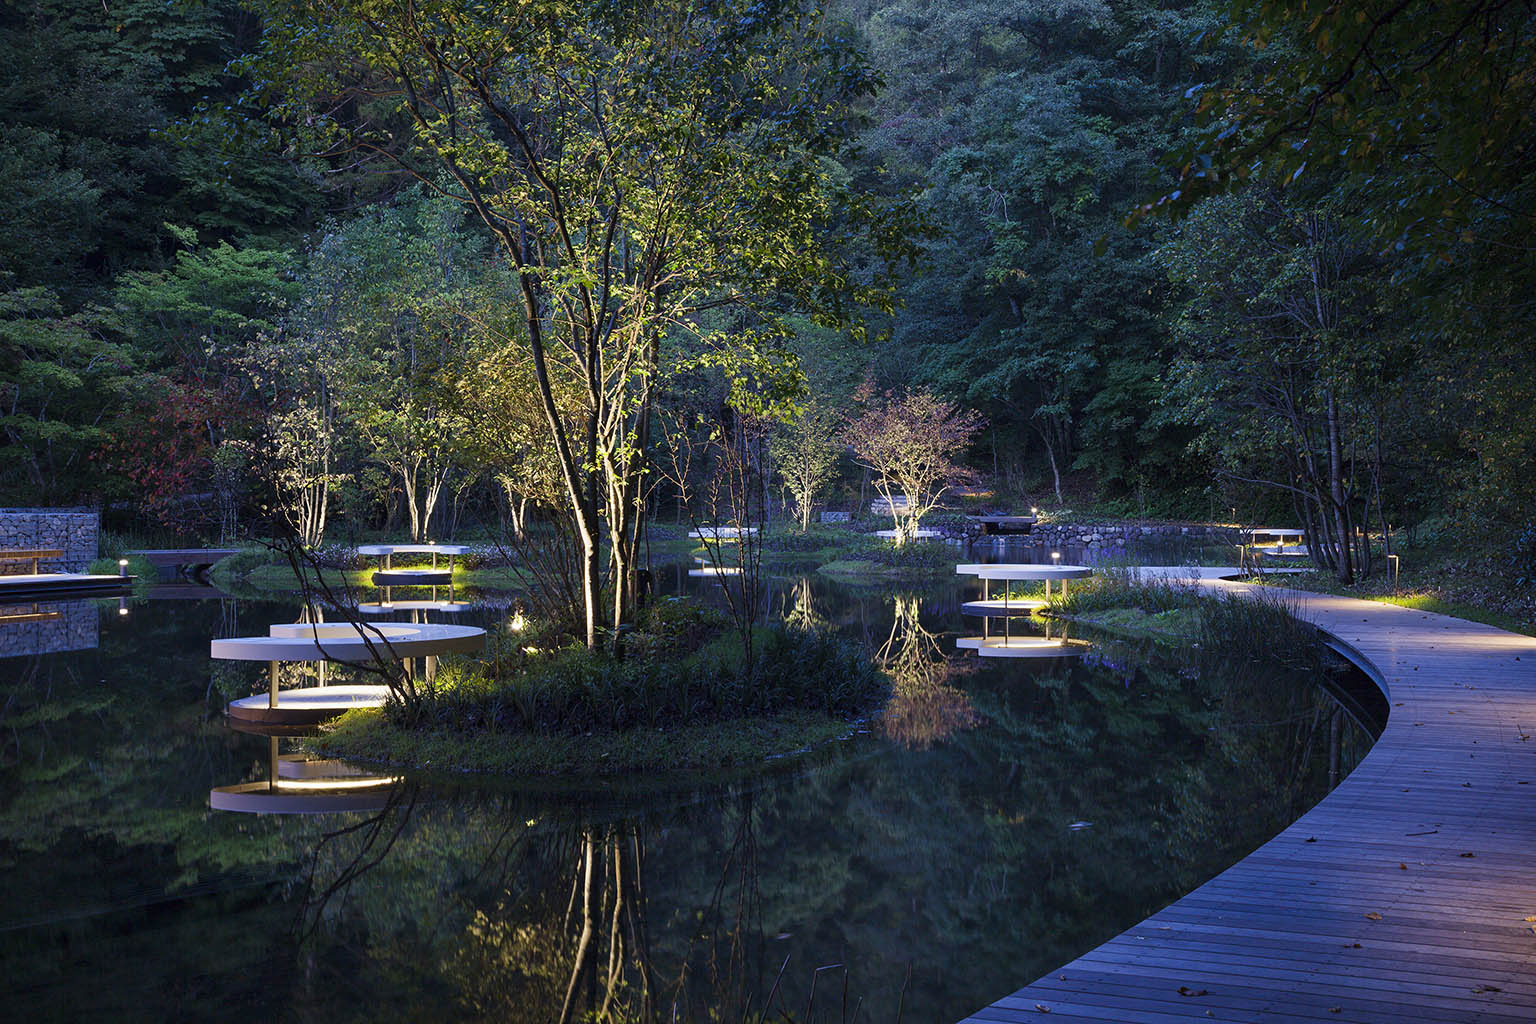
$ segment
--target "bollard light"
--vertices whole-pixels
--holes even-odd
[[[123,558],[118,561],[120,576],[127,576],[126,569],[129,563],[127,559]],[[122,610],[125,615],[127,610]]]
[[[1060,564],[1061,555],[1059,551],[1053,551],[1051,555],[1053,560],[1053,564]]]

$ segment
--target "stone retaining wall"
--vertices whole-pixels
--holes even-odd
[[[1062,549],[1065,557],[1074,558],[1085,552],[1101,552],[1106,555],[1124,553],[1130,550],[1165,549],[1172,558],[1186,557],[1196,548],[1213,545],[1237,546],[1245,532],[1237,527],[1209,524],[1130,523],[1092,524],[1065,522],[1036,523],[1028,534],[983,535],[977,523],[924,523],[925,528],[937,529],[944,537],[1013,546]]]
[[[0,550],[37,549],[59,549],[65,552],[62,559],[44,560],[39,567],[40,571],[84,572],[91,561],[98,557],[99,511],[38,509],[0,509]],[[22,565],[12,562],[0,563],[0,573],[30,572],[30,561]]]
[[[1035,524],[1028,536],[1038,538],[1042,543],[1093,548],[1159,541],[1237,545],[1242,535],[1240,528],[1206,524],[1107,524],[1097,525],[1062,523]]]

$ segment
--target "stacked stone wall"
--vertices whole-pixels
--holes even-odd
[[[45,559],[39,566],[40,571],[84,572],[98,554],[100,512],[85,510],[26,509],[0,509],[0,551],[34,549],[58,549],[64,552],[63,558]],[[30,572],[30,562],[19,566],[14,562],[0,563],[0,573]]]

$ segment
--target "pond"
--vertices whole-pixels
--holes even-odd
[[[1372,741],[1309,674],[1277,665],[1245,665],[1078,632],[1077,657],[1019,662],[956,652],[956,638],[978,632],[958,608],[976,590],[951,579],[894,590],[854,590],[813,574],[773,576],[768,582],[773,613],[855,637],[897,677],[897,696],[888,712],[839,744],[717,779],[624,779],[599,783],[493,778],[405,778],[382,789],[374,810],[312,815],[256,815],[209,810],[210,790],[269,778],[273,755],[297,748],[229,730],[220,712],[226,699],[264,685],[258,667],[210,663],[209,638],[258,633],[297,616],[297,602],[242,600],[182,586],[150,600],[75,602],[0,610],[4,754],[0,801],[0,974],[12,1018],[412,1020],[449,1019],[556,1021],[567,1007],[625,1020],[957,1020],[1114,935],[1244,856],[1328,792]],[[659,591],[710,589],[674,569],[657,580]],[[464,611],[455,622],[506,615],[505,607]]]

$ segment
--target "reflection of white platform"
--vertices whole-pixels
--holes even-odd
[[[389,777],[357,777],[340,779],[280,780],[274,784],[262,781],[215,788],[209,794],[210,809],[261,814],[309,814],[380,811],[387,805],[388,797],[397,779]]]
[[[961,613],[965,615],[990,618],[1025,617],[1045,608],[1049,603],[1040,599],[1013,599],[1005,601],[1000,599],[983,600],[966,602],[961,605]]]
[[[263,693],[231,701],[228,705],[229,718],[242,722],[267,726],[289,727],[315,725],[354,709],[383,707],[390,693],[387,686],[371,684],[308,687],[279,691],[275,707],[270,694]]]
[[[376,615],[413,611],[435,611],[449,613],[455,613],[474,607],[474,602],[460,601],[405,600],[373,603],[363,603],[356,606],[359,614]]]
[[[485,631],[478,627],[443,624],[416,624],[384,623],[366,625],[361,635],[351,623],[294,623],[271,626],[271,636],[211,640],[210,653],[213,659],[279,662],[306,661],[331,661],[361,664],[371,663],[376,656],[409,658],[479,651],[484,645]]]
[[[735,566],[723,566],[719,567],[706,566],[688,570],[688,576],[693,577],[709,577],[720,578],[741,576],[742,568]]]
[[[909,539],[936,539],[943,536],[939,531],[927,529],[919,529],[914,531],[909,535]],[[872,535],[887,539],[895,539],[900,535],[898,530],[877,530]]]
[[[975,650],[980,657],[1009,658],[1061,658],[1079,656],[1087,652],[1088,646],[1085,642],[1035,636],[1015,637],[992,636],[988,637],[957,637],[956,646],[962,650]]]

